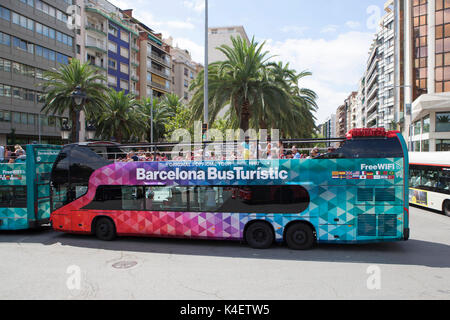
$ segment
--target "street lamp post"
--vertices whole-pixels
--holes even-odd
[[[86,99],[86,94],[82,91],[80,86],[77,86],[73,92],[72,92],[71,96],[76,107],[75,106],[76,112],[75,127],[75,137],[71,137],[74,143],[79,142],[79,132],[80,122],[79,124],[80,111],[81,107],[84,103]]]
[[[209,87],[208,78],[209,74],[208,63],[209,65],[208,56],[208,0],[205,0],[205,54],[204,81],[204,130],[208,130],[208,124],[209,118],[208,109],[209,91]],[[205,138],[207,141],[207,136]]]

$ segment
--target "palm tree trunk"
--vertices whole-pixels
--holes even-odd
[[[245,132],[247,132],[249,128],[250,112],[250,104],[247,98],[242,105],[242,110],[240,128]]]

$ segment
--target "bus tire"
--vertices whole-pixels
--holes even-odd
[[[103,241],[111,241],[115,239],[116,237],[116,230],[114,222],[109,218],[103,217],[102,217],[95,221],[95,234],[97,238]]]
[[[256,222],[252,223],[246,228],[245,235],[245,239],[248,244],[251,248],[258,249],[266,249],[271,247],[274,241],[274,233],[273,229],[269,223],[261,221]]]
[[[313,229],[307,224],[298,222],[290,225],[287,227],[285,235],[285,240],[289,248],[293,250],[308,250],[312,248],[315,243],[315,238]]]
[[[445,200],[443,204],[443,214],[444,214],[449,217],[450,217],[450,200]]]

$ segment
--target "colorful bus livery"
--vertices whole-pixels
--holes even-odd
[[[371,137],[357,137],[358,131],[354,131],[352,136],[336,151],[316,159],[197,162],[149,162],[107,163],[100,168],[97,162],[99,157],[86,146],[73,145],[62,150],[65,159],[70,159],[72,152],[83,155],[87,162],[82,165],[95,164],[87,182],[77,181],[78,187],[85,185],[86,192],[72,198],[52,213],[52,225],[55,230],[74,233],[96,234],[100,239],[111,240],[117,235],[244,240],[253,248],[267,248],[275,241],[279,242],[286,241],[289,247],[295,249],[308,249],[316,242],[348,243],[405,240],[409,237],[407,173],[408,162],[404,141],[400,134],[394,133]],[[56,193],[71,187],[69,166],[56,164],[51,178]],[[336,178],[335,172],[345,173]]]
[[[18,230],[38,227],[49,222],[50,216],[50,188],[49,184],[51,171],[54,161],[61,150],[61,146],[43,145],[26,145],[26,161],[22,163],[0,163],[0,230]]]

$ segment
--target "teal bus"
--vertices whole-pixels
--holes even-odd
[[[40,145],[37,144],[25,146],[26,158],[25,162],[9,163],[0,163],[0,230],[22,230],[32,228],[36,228],[49,223],[50,213],[50,175],[53,164],[62,147],[53,145]]]

